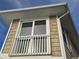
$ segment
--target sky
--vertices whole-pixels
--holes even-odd
[[[33,7],[33,6],[44,5],[49,4],[60,3],[66,1],[67,1],[70,12],[75,26],[78,33],[79,31],[79,8],[78,3],[79,5],[79,0],[0,0],[0,11],[3,10],[15,9],[20,8]],[[6,34],[8,30],[9,26],[7,26],[5,22],[4,22],[2,17],[0,15],[0,48],[1,48],[5,38]]]
[[[73,21],[74,24],[78,33],[79,33],[79,0],[74,0],[70,1],[72,0],[67,0],[69,9],[72,17]]]

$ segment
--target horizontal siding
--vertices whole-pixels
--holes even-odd
[[[57,21],[55,16],[51,16],[50,19],[50,32],[51,38],[50,36],[51,41],[52,45],[51,43],[52,49],[52,55],[55,56],[61,56],[61,51],[59,38],[58,32]]]
[[[15,35],[19,21],[19,19],[15,19],[17,20],[13,20],[13,22],[9,33],[5,44],[2,52],[5,53],[9,53],[11,47],[12,41]]]

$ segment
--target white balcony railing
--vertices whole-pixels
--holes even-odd
[[[50,47],[50,43],[49,45],[50,41],[50,36],[46,35],[34,35],[32,36],[20,36],[14,39],[10,53],[10,56],[15,55],[33,55],[46,54],[50,54],[50,49],[49,51]]]

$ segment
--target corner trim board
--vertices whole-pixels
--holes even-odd
[[[59,19],[57,15],[56,19],[57,17],[57,21],[58,31],[59,35],[60,33],[59,37],[61,49],[62,57],[63,55],[64,59],[68,59],[66,57],[66,53],[64,43],[62,32],[61,24],[60,21],[60,17]]]
[[[9,28],[6,36],[3,44],[1,49],[0,54],[2,53],[4,47],[9,34],[13,21],[12,21]]]

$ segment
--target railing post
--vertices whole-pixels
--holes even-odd
[[[29,37],[30,40],[28,50],[28,54],[31,55],[32,51],[31,53],[32,45],[32,37]]]
[[[50,54],[51,52],[50,41],[50,37],[51,36],[47,35],[47,54]]]

